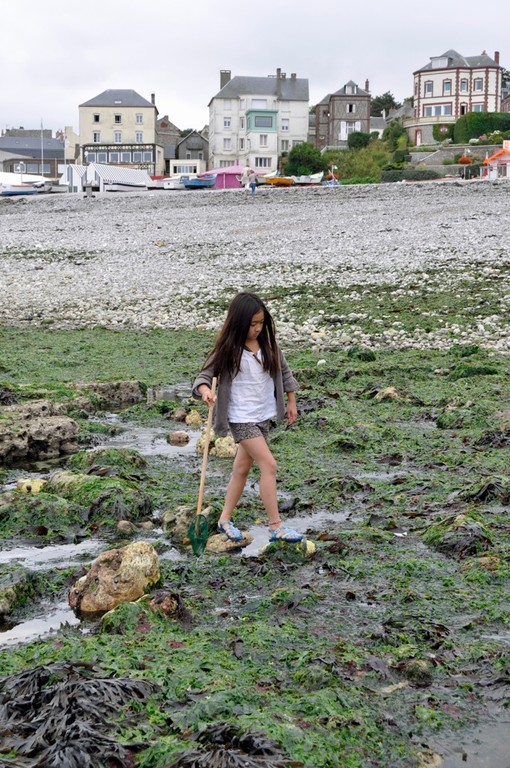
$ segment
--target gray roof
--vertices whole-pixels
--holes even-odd
[[[477,56],[465,57],[459,54],[456,50],[451,49],[438,56],[432,57],[433,59],[442,58],[448,59],[448,63],[446,68],[450,69],[463,68],[492,67],[498,66],[495,60],[484,52]],[[429,63],[414,72],[428,71],[432,71],[437,68],[432,66],[432,59]]]
[[[303,101],[309,102],[309,86],[308,79],[287,76],[278,78],[274,76],[259,77],[241,76],[234,76],[213,98],[225,99],[236,98],[249,94],[251,95],[270,96],[284,100]]]
[[[32,137],[25,137],[5,135],[0,137],[0,150],[6,151],[16,155],[21,155],[36,158],[41,158],[41,142],[40,138]],[[63,157],[63,142],[55,138],[43,138],[42,145],[44,156],[49,159]]]
[[[141,96],[136,91],[129,89],[109,89],[89,100],[79,105],[81,107],[113,107],[117,106],[122,107],[155,107],[155,105]]]
[[[350,80],[341,88],[334,93],[333,96],[350,96],[354,95],[361,96],[370,96],[369,92],[360,88],[357,84]],[[355,90],[354,94],[347,90],[347,88],[354,88]]]

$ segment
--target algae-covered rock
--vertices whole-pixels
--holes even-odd
[[[424,533],[425,542],[439,551],[452,556],[464,557],[485,551],[493,545],[489,532],[481,522],[472,516],[472,513],[464,513],[450,516],[431,524]]]
[[[102,477],[71,472],[64,470],[59,470],[51,475],[46,488],[51,491],[71,501],[83,510],[84,516],[91,522],[103,524],[116,523],[121,519],[127,519],[135,522],[151,514],[151,504],[149,496],[139,491],[124,479],[117,477]]]
[[[33,577],[26,569],[16,566],[9,565],[0,567],[0,620],[10,615],[13,609],[23,604],[30,598],[33,591]]]
[[[233,437],[230,435],[226,435],[228,436],[216,438],[213,445],[210,450],[210,454],[219,458],[234,458],[236,455],[238,447],[234,441]]]
[[[203,421],[202,417],[198,411],[193,409],[185,416],[185,423],[192,427],[199,428],[203,425]]]
[[[37,494],[28,494],[17,490],[0,496],[0,538],[7,538],[22,536],[28,538],[42,538],[50,541],[56,538],[68,536],[72,530],[82,525],[83,521],[78,508],[65,499],[43,491]]]
[[[69,467],[75,471],[81,471],[87,474],[108,474],[105,470],[115,470],[109,474],[116,474],[120,477],[127,479],[140,476],[142,470],[146,469],[148,465],[146,459],[137,451],[133,449],[103,448],[98,448],[88,451],[80,451],[69,459],[68,463]]]
[[[91,393],[96,400],[99,408],[116,408],[121,409],[142,402],[145,398],[145,392],[139,381],[115,381],[113,382],[102,382],[80,383],[74,384],[77,390]]]
[[[124,548],[108,550],[94,560],[88,573],[76,582],[69,593],[69,603],[72,609],[84,614],[104,613],[111,610],[121,603],[134,601],[143,595],[147,588],[157,583],[160,578],[159,558],[154,547],[146,542],[140,541],[128,545]]]

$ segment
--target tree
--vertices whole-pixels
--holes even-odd
[[[388,126],[384,129],[382,139],[388,143],[388,147],[393,151],[399,147],[399,139],[403,136],[407,136],[406,132],[399,120],[392,120]]]
[[[309,175],[326,169],[326,164],[319,150],[310,143],[304,142],[292,147],[289,153],[287,162],[284,169],[285,174],[290,175]]]
[[[350,133],[348,137],[348,147],[351,149],[360,149],[367,146],[371,140],[371,134],[359,131],[355,131]]]
[[[391,109],[397,109],[401,107],[401,103],[397,102],[394,97],[393,94],[388,91],[383,94],[372,99],[371,106],[371,116],[381,116],[384,109],[386,114],[387,115]]]

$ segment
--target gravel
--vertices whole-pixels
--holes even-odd
[[[107,193],[88,198],[78,193],[0,199],[0,325],[69,328],[100,326],[116,328],[218,328],[227,301],[239,290],[250,289],[270,297],[271,290],[289,287],[289,295],[268,302],[276,317],[281,340],[314,345],[318,349],[359,343],[374,347],[442,347],[456,341],[476,343],[498,351],[510,352],[509,317],[510,287],[505,288],[492,317],[473,315],[469,324],[457,327],[453,320],[431,333],[417,326],[412,332],[378,317],[378,333],[367,333],[363,296],[374,294],[382,284],[413,295],[418,282],[421,291],[433,291],[483,275],[486,280],[503,280],[509,265],[507,218],[510,183],[503,181],[447,182],[281,189],[260,189],[253,199],[240,190]],[[339,318],[318,309],[313,297],[320,287],[334,285],[344,297],[351,295],[353,312]],[[308,311],[292,309],[296,292],[309,296]]]

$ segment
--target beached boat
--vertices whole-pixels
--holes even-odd
[[[39,193],[39,189],[33,186],[16,185],[12,185],[4,186],[0,185],[0,195],[5,196],[33,195]]]
[[[296,185],[305,186],[321,185],[324,174],[324,172],[320,172],[314,174],[297,176],[293,176],[294,182]]]
[[[213,188],[215,184],[217,176],[216,174],[205,174],[202,176],[198,176],[194,178],[188,178],[188,180],[184,182],[185,189],[202,189]]]
[[[277,186],[291,186],[295,184],[293,177],[281,176],[265,176],[265,183],[270,185]]]
[[[170,177],[166,178],[163,183],[163,189],[168,190],[181,190],[185,189],[185,182],[191,180],[189,179],[197,177],[193,174],[185,175],[180,174]]]

